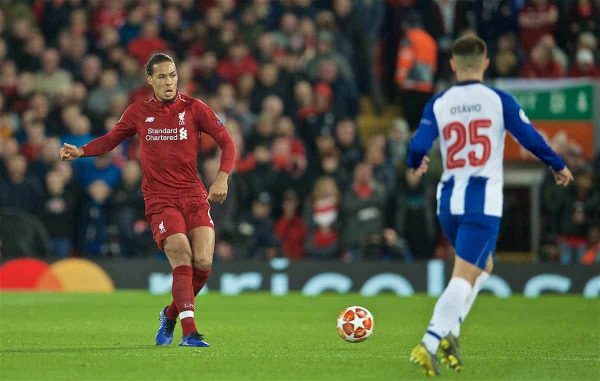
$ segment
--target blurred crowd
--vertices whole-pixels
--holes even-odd
[[[0,233],[3,255],[82,256],[132,256],[155,255],[157,250],[144,217],[138,142],[133,138],[106,155],[69,162],[58,162],[58,151],[63,142],[80,146],[111,129],[131,100],[150,95],[142,66],[155,51],[169,52],[177,62],[180,92],[205,100],[225,123],[239,151],[227,201],[211,209],[217,232],[216,260],[274,257],[353,260],[368,259],[421,259],[447,256],[449,251],[435,220],[435,185],[441,169],[435,161],[429,177],[417,178],[404,165],[408,139],[418,123],[423,105],[436,90],[452,81],[448,60],[452,40],[465,33],[478,33],[488,44],[491,61],[489,78],[518,77],[531,78],[600,77],[598,41],[600,34],[600,8],[598,1],[504,0],[466,1],[444,0],[280,0],[173,0],[167,1],[34,0],[0,3]],[[568,146],[559,147],[576,173],[576,185],[566,190],[549,187],[551,176],[543,187],[544,243],[541,259],[566,263],[600,261],[599,159],[587,163],[579,150]],[[387,134],[363,135],[356,125],[363,100],[368,99],[374,113],[395,102],[405,112],[386,128]],[[199,145],[199,174],[207,186],[219,171],[219,152],[211,138],[203,136]]]

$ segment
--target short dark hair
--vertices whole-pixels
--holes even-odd
[[[486,43],[480,38],[478,36],[469,34],[461,37],[456,40],[453,44],[452,49],[452,56],[485,56],[487,49]]]
[[[146,65],[146,72],[148,76],[152,76],[154,72],[154,65],[164,62],[170,62],[174,63],[174,62],[173,58],[168,55],[164,53],[156,53],[151,56]]]

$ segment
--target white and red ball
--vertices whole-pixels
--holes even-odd
[[[337,320],[337,331],[344,340],[354,343],[363,341],[372,335],[374,327],[374,320],[370,311],[363,307],[359,306],[352,306],[343,310],[340,314]]]

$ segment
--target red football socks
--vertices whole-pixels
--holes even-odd
[[[206,283],[211,271],[212,270],[201,270],[193,267],[193,275],[192,279],[193,291],[194,295],[197,295],[202,289]],[[172,320],[176,320],[178,315],[179,309],[174,299],[168,307],[165,313],[167,319]],[[175,285],[175,270],[174,272],[173,283],[173,288]],[[179,266],[182,267],[190,267],[188,266]]]
[[[207,270],[201,270],[197,268],[193,268],[193,283],[194,295],[197,295],[202,289],[206,283],[211,271],[211,269]]]
[[[180,313],[178,314],[182,326],[183,336],[188,335],[197,330],[196,329],[194,318],[194,299],[193,284],[192,280],[193,276],[193,271],[191,266],[178,266],[173,271],[173,279],[172,290],[173,300],[177,310]],[[169,314],[167,314],[167,318],[169,318]]]

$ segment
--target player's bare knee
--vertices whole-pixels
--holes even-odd
[[[205,271],[207,271],[211,269],[212,265],[212,257],[204,257],[200,258],[194,258],[193,262],[193,266],[198,269]]]
[[[171,246],[169,247],[165,246],[165,252],[170,261],[174,265],[191,265],[192,261],[192,253],[190,249],[183,246]]]

